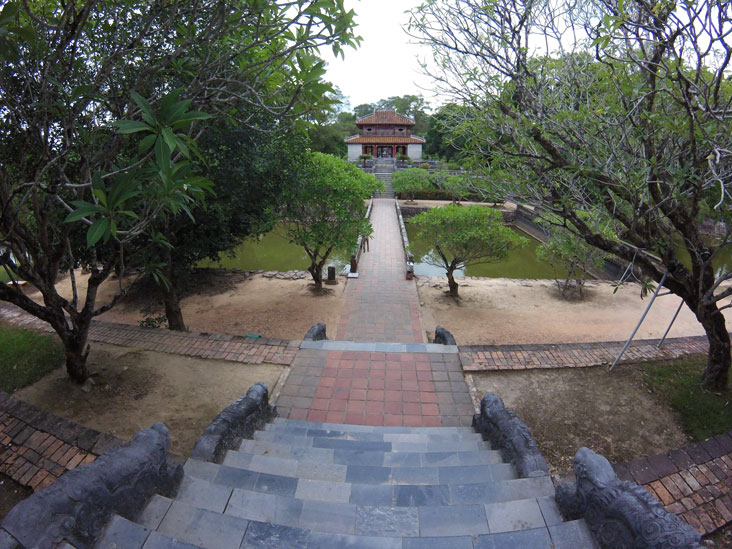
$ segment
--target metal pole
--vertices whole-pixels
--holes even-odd
[[[643,314],[628,340],[608,371],[612,371],[630,345],[634,337],[641,325],[652,305],[665,281],[666,278],[669,271],[667,269],[658,285]]]
[[[664,342],[682,307],[685,301],[682,299],[669,325],[663,336],[657,345],[657,348],[660,349]]]

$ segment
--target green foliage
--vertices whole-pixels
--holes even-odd
[[[430,169],[430,165],[428,162],[424,162],[419,164],[419,168],[424,170],[428,170]]]
[[[414,217],[409,221],[419,228],[418,237],[433,243],[437,257],[422,259],[436,266],[445,268],[452,295],[457,296],[457,285],[452,275],[456,269],[463,269],[468,266],[492,262],[505,258],[511,248],[524,245],[527,241],[510,228],[503,225],[501,212],[482,206],[462,206],[453,204],[438,208],[433,208]]]
[[[428,190],[434,188],[430,178],[429,173],[424,170],[412,168],[411,169],[401,170],[394,173],[392,177],[392,186],[397,193],[409,196],[410,200],[414,201],[414,194],[419,191]]]
[[[646,381],[656,393],[669,403],[677,413],[683,428],[694,440],[699,441],[732,430],[732,410],[729,393],[714,393],[702,390],[702,375],[706,362],[706,357],[700,356],[668,361],[650,362],[642,364]]]
[[[282,217],[288,224],[288,237],[292,243],[302,246],[311,260],[310,272],[317,287],[322,286],[322,271],[329,255],[335,249],[343,249],[354,246],[359,235],[369,236],[372,230],[369,220],[365,218],[366,202],[376,191],[384,187],[374,176],[366,174],[350,163],[334,156],[310,152],[308,162],[303,165],[299,174],[299,184],[286,189],[281,209]]]
[[[26,329],[10,326],[0,326],[0,390],[10,393],[18,389],[31,384],[62,364],[64,358],[63,347],[57,339],[50,335],[42,334]]]

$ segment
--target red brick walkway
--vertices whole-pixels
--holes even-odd
[[[363,253],[359,262],[357,279],[348,279],[345,295],[346,303],[335,334],[337,340],[396,342],[426,342],[420,315],[416,282],[406,280],[406,269],[403,245],[395,207],[395,199],[373,199],[371,221],[374,231],[369,244],[370,251]]]
[[[277,400],[279,416],[312,421],[382,426],[469,426],[474,410],[456,353],[393,353],[313,350],[303,349],[298,353],[286,382]]]

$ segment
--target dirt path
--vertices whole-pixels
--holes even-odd
[[[80,387],[69,380],[63,368],[59,368],[36,383],[16,392],[15,396],[46,411],[95,429],[128,440],[139,430],[160,420],[169,427],[171,438],[171,451],[183,455],[189,455],[197,438],[212,419],[224,408],[245,393],[250,386],[261,380],[272,390],[284,367],[273,365],[246,365],[230,362],[199,359],[99,343],[94,343],[89,359],[90,370],[95,373],[93,386]]]
[[[643,382],[643,372],[635,365],[621,365],[611,372],[604,368],[533,370],[518,372],[498,372],[474,375],[474,379],[481,396],[486,392],[497,394],[529,427],[549,465],[552,474],[562,474],[572,470],[572,459],[580,447],[586,446],[602,454],[612,463],[626,461],[680,447],[689,442],[669,406]]]

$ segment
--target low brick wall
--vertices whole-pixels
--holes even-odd
[[[31,488],[35,491],[50,485],[58,478],[68,471],[92,462],[101,454],[110,449],[123,444],[123,440],[77,424],[45,412],[6,393],[0,392],[0,471],[20,484]]]

